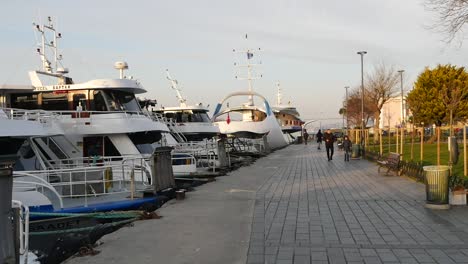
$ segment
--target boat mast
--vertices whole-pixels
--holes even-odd
[[[33,71],[29,72],[30,78],[32,83],[34,87],[42,86],[42,82],[38,76],[38,74],[50,76],[58,78],[60,84],[66,84],[67,77],[63,76],[69,72],[67,68],[59,67],[60,62],[62,59],[62,55],[58,51],[58,40],[62,38],[61,33],[58,33],[53,24],[51,17],[49,16],[47,19],[47,24],[40,25],[35,23],[33,23],[34,28],[41,34],[41,42],[40,47],[36,49],[37,52],[40,56],[42,64],[42,70]],[[54,64],[52,64],[47,57],[47,50],[52,50],[53,56],[53,60]],[[53,40],[49,41],[48,36],[50,37],[51,34]]]
[[[42,68],[43,68],[41,73],[48,73],[48,75],[57,76],[55,77],[61,76],[66,73],[68,73],[68,70],[61,68],[59,68],[59,64],[62,59],[62,55],[58,53],[58,40],[62,37],[61,33],[57,32],[53,24],[51,17],[49,16],[47,19],[48,24],[41,25],[33,23],[34,28],[41,34],[41,48],[38,48],[37,51],[40,56],[42,63]],[[54,67],[51,63],[47,58],[47,54],[46,50],[47,48],[51,49],[53,53],[54,59]],[[49,42],[46,37],[50,34],[52,34],[53,40]]]
[[[262,75],[258,76],[253,73],[253,68],[258,65],[262,63],[261,62],[257,64],[253,63],[251,63],[251,60],[254,56],[254,52],[257,51],[258,50],[251,49],[236,51],[234,48],[233,52],[244,53],[246,54],[247,61],[246,64],[241,65],[237,65],[237,63],[233,64],[239,67],[246,67],[247,69],[247,75],[246,77],[242,77],[236,76],[236,79],[241,80],[247,80],[248,82],[248,90],[249,92],[253,92],[253,88],[252,81],[258,79],[262,77]],[[249,107],[254,105],[253,99],[253,95],[249,95],[249,99],[248,103]],[[244,38],[247,39],[247,33]],[[259,47],[258,51],[262,51]]]
[[[180,104],[180,107],[186,107],[186,99],[182,97],[181,92],[180,94],[181,89],[179,87],[178,89],[178,84],[177,80],[172,78],[170,75],[168,70],[166,68],[166,78],[171,82],[171,86],[176,92],[177,96],[176,96]]]
[[[276,84],[277,86],[277,104],[278,106],[281,105],[282,97],[280,85],[280,83],[278,80]]]

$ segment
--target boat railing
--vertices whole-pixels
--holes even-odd
[[[78,119],[83,118],[88,118],[92,120],[94,116],[95,117],[101,117],[100,119],[105,115],[105,119],[120,119],[125,118],[123,119],[142,118],[149,118],[149,114],[142,111],[87,111],[65,110],[63,111],[50,111],[54,114],[61,116],[70,116]]]
[[[162,118],[163,122],[167,125],[170,130],[172,135],[176,138],[179,143],[183,143],[187,142],[187,138],[184,135],[178,128],[178,125],[175,119],[171,118],[168,118],[164,116]]]
[[[28,263],[29,238],[29,207],[24,205],[22,202],[16,200],[12,200],[12,207],[13,209],[17,209],[18,215],[17,214],[18,219],[17,224],[19,239],[19,254],[24,256],[24,262],[22,263]]]
[[[198,162],[197,165],[200,167],[209,168],[215,170],[217,166],[217,142],[212,142],[206,141],[208,142],[187,142],[178,144],[174,148],[174,153],[189,153],[195,157]]]
[[[63,208],[63,200],[61,196],[54,187],[54,186],[45,179],[32,173],[25,171],[14,171],[13,174],[14,179],[14,183],[13,188],[16,190],[22,190],[20,189],[29,190],[33,189],[36,191],[41,191],[41,193],[45,193],[45,189],[49,191],[57,198],[60,208]],[[33,178],[29,181],[25,180],[19,180],[26,177]]]
[[[51,110],[44,110],[40,109],[34,110],[29,110],[10,108],[2,108],[9,119],[32,120],[36,120],[44,122],[52,118],[58,118],[61,116],[70,116],[73,118],[88,118],[92,119],[94,115],[95,116],[103,117],[102,115],[114,114],[118,114],[120,115],[106,116],[106,118],[115,119],[120,119],[124,118],[128,119],[133,118],[151,118],[151,115],[149,113],[142,111],[102,111],[70,110],[63,110],[59,111]]]
[[[165,118],[162,114],[154,112],[147,112],[147,113],[152,120],[154,121],[161,122],[165,122]]]
[[[50,190],[58,199],[62,209],[63,207],[63,198],[75,198],[80,197],[84,198],[84,205],[88,206],[88,198],[123,193],[129,193],[132,199],[138,188],[144,188],[149,185],[149,180],[143,169],[139,169],[130,162],[126,162],[129,164],[113,165],[99,165],[84,167],[65,169],[59,169],[23,172],[14,172],[15,180],[14,188],[17,189],[29,190],[33,189],[42,193],[47,196]],[[21,179],[26,177],[32,177],[34,181]]]
[[[50,121],[58,118],[58,115],[48,111],[37,109],[39,110],[29,110],[10,108],[3,108],[3,111],[9,119],[14,120],[24,120],[35,121],[39,122],[43,124],[48,124],[52,123]]]
[[[263,152],[265,151],[265,147],[264,143],[262,139],[246,139],[234,138],[230,143],[225,146],[227,146],[226,151],[229,152],[237,151],[240,152]]]

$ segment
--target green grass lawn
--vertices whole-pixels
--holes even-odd
[[[437,165],[437,146],[436,142],[432,143],[424,143],[424,147],[423,160],[422,164],[426,166],[427,165]],[[463,176],[463,157],[464,159],[463,150],[463,143],[459,143],[458,145],[460,154],[459,156],[458,163],[453,166],[452,175]],[[449,158],[448,153],[448,144],[444,142],[443,144],[441,141],[440,148],[440,165],[448,165]],[[411,159],[411,146],[410,137],[405,140],[403,155],[403,160],[410,161]],[[419,162],[421,161],[420,154],[420,144],[419,138],[417,144],[415,139],[415,142],[413,152],[413,161]],[[379,152],[380,146],[379,144],[374,145],[373,143],[369,143],[368,149],[372,151]],[[383,151],[384,155],[388,154],[389,150],[388,139],[383,141]],[[390,152],[396,152],[395,138],[392,138],[390,148]]]

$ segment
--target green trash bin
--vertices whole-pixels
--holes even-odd
[[[423,169],[425,173],[426,197],[426,207],[434,209],[449,209],[449,177],[450,167],[448,166],[438,165],[440,166],[424,166]]]
[[[351,158],[359,158],[360,156],[360,144],[354,144],[353,143],[352,148]]]

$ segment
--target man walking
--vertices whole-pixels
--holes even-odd
[[[316,137],[318,145],[317,149],[320,150],[321,148],[323,134],[322,134],[320,129],[319,128],[317,135],[316,133]]]
[[[334,146],[335,136],[332,134],[330,129],[328,129],[324,135],[325,144],[328,160],[328,161],[332,160],[334,152]]]

